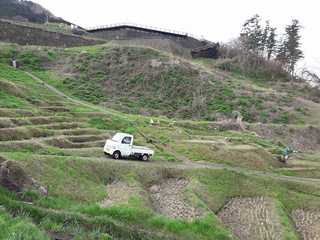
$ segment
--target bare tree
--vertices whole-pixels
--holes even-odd
[[[306,80],[312,83],[313,85],[320,86],[320,76],[313,72],[307,69],[303,69],[302,73],[302,77]]]

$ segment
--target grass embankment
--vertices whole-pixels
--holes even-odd
[[[0,235],[0,239],[20,239],[31,240],[35,239],[40,240],[49,240],[49,236],[48,238],[45,233],[39,230],[32,222],[32,220],[27,217],[19,216],[14,218],[7,213],[2,207],[0,210],[0,229],[1,227]]]

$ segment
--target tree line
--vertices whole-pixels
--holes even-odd
[[[300,31],[302,27],[297,19],[293,19],[290,24],[286,26],[284,34],[278,35],[276,27],[271,26],[269,19],[263,25],[260,15],[255,15],[244,22],[239,39],[241,46],[245,52],[256,55],[263,58],[268,61],[274,61],[281,65],[282,69],[289,73],[291,77],[294,77],[297,62],[304,57],[303,51],[301,49],[301,36]]]

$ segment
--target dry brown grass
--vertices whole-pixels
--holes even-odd
[[[84,135],[80,136],[73,136],[67,137],[65,138],[74,143],[79,143],[90,142],[103,140],[107,139],[111,137],[111,135]]]
[[[45,125],[41,126],[46,129],[59,130],[75,129],[81,127],[81,124],[79,123],[72,122],[70,123],[57,123]]]
[[[320,147],[320,128],[312,126],[303,126],[299,127],[284,125],[274,125],[258,124],[250,125],[250,130],[254,131],[259,135],[263,137],[268,139],[272,139],[280,142],[289,146],[295,150],[305,151],[312,150],[318,150]]]
[[[19,87],[14,83],[6,81],[2,79],[0,79],[0,89],[5,92],[11,95],[19,97],[23,97],[25,89],[23,89],[20,85]]]
[[[71,136],[91,135],[101,134],[107,132],[103,130],[102,130],[87,128],[80,128],[82,129],[77,129],[57,130],[55,131],[57,134]]]
[[[0,156],[0,164],[3,162],[7,161],[4,157]]]
[[[3,128],[10,128],[15,126],[11,120],[7,118],[0,118],[0,129]]]
[[[104,140],[98,141],[87,142],[77,143],[72,142],[67,139],[68,138],[62,137],[58,137],[56,138],[52,138],[44,141],[46,142],[46,143],[55,147],[62,148],[67,148],[74,149],[79,148],[79,149],[83,148],[98,147],[103,147],[103,146],[105,142]]]
[[[47,137],[52,135],[54,134],[50,131],[41,129],[33,128],[28,128],[20,127],[18,128],[6,128],[0,129],[0,141],[8,141],[21,140],[35,138],[43,137]]]
[[[17,152],[22,151],[33,152],[38,151],[44,149],[44,146],[34,141],[30,140],[26,141],[14,142],[9,141],[7,142],[0,142],[0,152]]]
[[[46,107],[41,107],[41,109],[51,112],[70,112],[70,109],[65,107],[59,106],[50,106]]]
[[[19,117],[30,117],[35,115],[36,114],[31,111],[22,109],[14,109],[4,108],[0,108],[0,117],[14,117],[12,118]]]
[[[27,119],[33,124],[36,125],[51,124],[65,122],[69,122],[74,121],[74,119],[65,117],[60,117],[51,116],[47,117],[32,117]]]
[[[31,125],[31,122],[26,118],[11,118],[12,123],[13,122],[15,126],[22,126]]]

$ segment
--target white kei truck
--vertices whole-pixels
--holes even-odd
[[[154,154],[154,150],[141,146],[137,146],[133,145],[134,138],[133,135],[128,134],[124,133],[117,133],[110,139],[106,140],[106,142],[104,148],[104,153],[107,155],[111,156],[115,159],[126,158],[132,158],[139,159],[144,161],[148,161]]]

